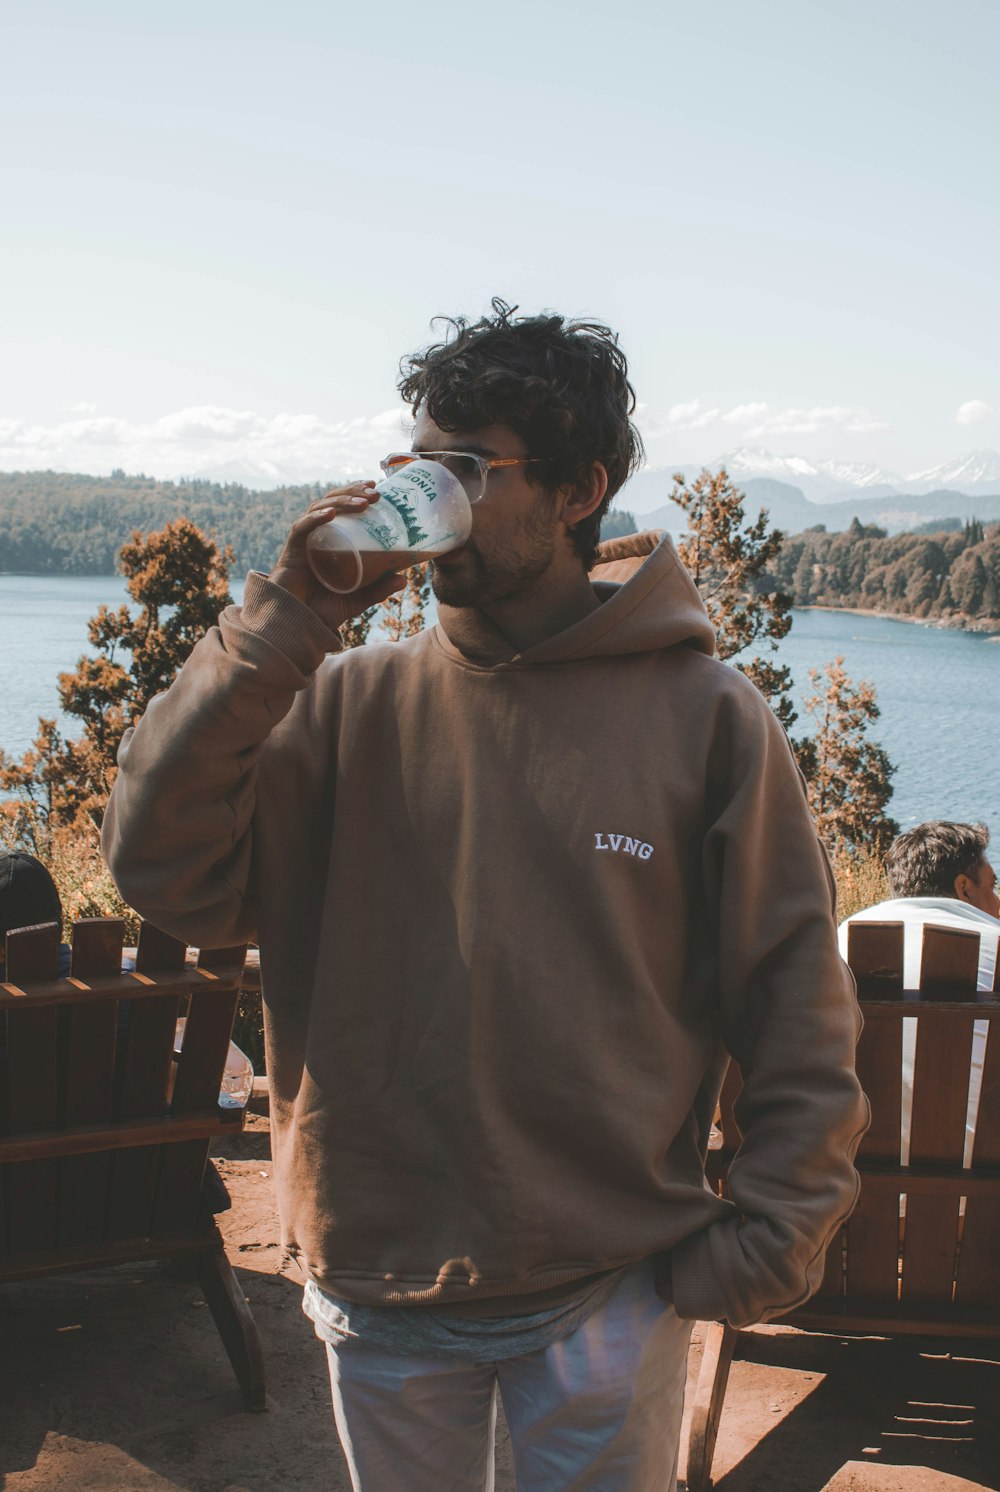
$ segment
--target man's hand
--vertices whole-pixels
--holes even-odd
[[[316,579],[309,565],[306,553],[306,540],[311,532],[339,515],[357,516],[378,499],[374,481],[360,481],[342,488],[335,489],[310,505],[305,514],[294,522],[280,556],[268,578],[311,608],[330,629],[335,631],[344,623],[406,586],[406,578],[398,574],[387,574],[371,585],[345,595],[332,593]]]

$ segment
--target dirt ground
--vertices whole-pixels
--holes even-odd
[[[268,1378],[269,1410],[256,1416],[243,1413],[234,1378],[200,1291],[164,1263],[6,1286],[0,1293],[0,1488],[13,1492],[350,1492],[331,1417],[324,1353],[300,1310],[301,1283],[277,1240],[266,1117],[250,1115],[248,1131],[220,1147],[219,1166],[234,1197],[233,1210],[220,1218],[230,1255],[260,1328]],[[1000,1489],[1000,1351],[983,1343],[904,1343],[762,1328],[743,1335],[740,1355],[733,1365],[715,1461],[718,1492],[922,1492],[926,1489]],[[503,1423],[498,1433],[497,1492],[516,1492]],[[701,1331],[696,1329],[690,1363],[691,1386],[700,1361]]]

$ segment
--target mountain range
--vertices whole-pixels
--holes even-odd
[[[728,452],[707,465],[714,471],[724,467],[738,485],[757,479],[777,480],[796,487],[813,503],[837,503],[857,493],[872,497],[894,494],[919,495],[942,490],[960,492],[971,496],[1000,494],[1000,454],[988,448],[979,449],[906,477],[871,463],[854,463],[831,460],[814,462],[798,456],[778,456],[762,447],[747,446]],[[658,468],[661,473],[672,475],[675,469],[690,478],[702,468],[698,465],[686,465],[675,468]]]
[[[875,524],[892,533],[910,530],[936,519],[1000,521],[1000,454],[984,448],[904,479],[870,463],[812,462],[798,456],[778,457],[760,447],[742,447],[709,464],[712,471],[724,467],[746,497],[745,511],[751,520],[765,507],[774,525],[791,534],[823,523],[831,532],[846,529],[856,516],[864,525]],[[691,480],[703,468],[694,464],[675,467],[646,468],[630,481],[616,500],[616,506],[634,512],[639,528],[663,527],[678,533],[687,526],[682,511],[669,500],[675,471]]]

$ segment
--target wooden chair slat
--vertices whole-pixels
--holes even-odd
[[[901,998],[903,987],[904,931],[901,923],[868,921],[852,923],[848,928],[848,962],[857,982],[859,1000]]]
[[[223,948],[199,950],[197,965],[200,969],[212,970],[229,969],[234,967],[242,969],[245,964],[247,951],[247,944]]]
[[[126,1028],[119,1036],[120,1053],[119,1059],[121,1091],[116,1116],[123,1121],[166,1113],[168,1081],[170,1077],[178,1008],[177,996],[167,995],[159,998],[135,1002],[129,1009]]]
[[[890,1162],[899,1162],[902,1091],[902,1024],[894,1009],[865,1011],[864,1026],[859,1039],[856,1062],[858,1078],[871,1106],[871,1124],[859,1147],[859,1157]]]
[[[914,1073],[909,1164],[943,1164],[960,1167],[964,1154],[972,1046],[972,1017],[963,1010],[924,1007],[918,1017]],[[953,1297],[959,1222],[959,1197],[908,1195],[901,1295],[903,1301],[950,1303]],[[969,956],[967,944],[950,940],[946,943],[930,936],[939,929],[926,928],[924,946],[925,961],[930,947],[938,990],[961,988],[961,962]],[[978,937],[974,951],[978,966]]]
[[[18,1163],[31,1160],[134,1148],[145,1145],[178,1143],[183,1140],[224,1135],[229,1137],[242,1130],[245,1116],[242,1108],[224,1109],[217,1107],[210,1112],[179,1117],[165,1116],[103,1127],[97,1126],[0,1139],[0,1163]],[[1000,1179],[992,1189],[1000,1196]]]
[[[955,1296],[957,1305],[1000,1308],[1000,1269],[997,1262],[1000,1249],[1000,1200],[971,1194],[967,1198]],[[1000,1164],[1000,1022],[991,1020],[988,1029],[972,1159],[972,1172]]]
[[[24,1007],[9,1012],[7,1027],[8,1086],[10,1111],[9,1132],[15,1134],[56,1128],[58,1114],[58,1028],[57,1011],[53,1008],[32,1010],[26,998]]]
[[[9,1253],[13,1255],[44,1250],[55,1246],[57,1237],[58,1159],[48,1159],[7,1166],[7,1239]]]
[[[1000,1313],[1000,1269],[997,1264],[1000,1247],[1000,1200],[988,1198],[971,1199],[967,1200],[959,1260],[954,1304],[959,1307],[992,1307],[995,1313]]]
[[[90,1006],[70,1006],[65,1012],[65,1122],[68,1127],[111,1122],[112,1116],[118,1003],[107,1003]]]
[[[950,1306],[953,1298],[959,1223],[959,1199],[916,1195],[907,1197],[907,1206],[900,1299],[904,1302],[938,1303]]]
[[[138,973],[150,974],[161,972],[183,970],[188,950],[183,942],[163,932],[150,923],[144,921],[140,929],[136,957],[136,969]]]
[[[7,1013],[5,1009],[0,1009],[0,1138],[9,1133],[10,1112],[9,1101],[9,1071],[7,1037]],[[2,1239],[0,1239],[0,1251],[2,1251]]]
[[[57,1234],[59,1248],[72,1248],[102,1243],[106,1233],[111,1171],[111,1156],[107,1152],[60,1158],[58,1191],[59,1209]]]
[[[71,1006],[64,1013],[67,1018],[65,1110],[67,1126],[110,1124],[112,1119],[118,1003],[87,1006]],[[99,1243],[105,1235],[111,1175],[111,1157],[106,1152],[81,1156],[64,1157],[60,1160],[58,1238],[60,1248]],[[120,961],[120,935],[116,957]]]
[[[179,1060],[170,1111],[176,1115],[204,1110],[217,1105],[238,999],[238,991],[206,991],[192,994],[185,1026],[185,1037]]]
[[[961,1166],[964,1154],[972,1051],[973,1016],[965,1011],[924,1007],[918,1016],[911,1116],[910,1164],[940,1163]]]
[[[168,1083],[172,1073],[172,1058],[178,1006],[177,996],[171,995],[137,1002],[130,1006],[126,1031],[119,1041],[119,1094],[115,1115],[120,1122],[161,1116],[166,1112]],[[117,1240],[150,1234],[153,1230],[152,1219],[161,1147],[152,1146],[116,1153],[111,1163],[108,1236]]]
[[[165,1147],[161,1162],[153,1215],[153,1230],[158,1233],[170,1234],[191,1229],[196,1223],[203,1180],[209,1152],[209,1141],[194,1140]]]
[[[60,926],[56,921],[8,931],[6,935],[6,963],[5,982],[17,985],[57,978],[59,973],[60,943]]]
[[[91,975],[116,974],[120,972],[125,923],[121,918],[90,918],[77,920],[74,924],[72,934],[72,976],[84,979]]]
[[[109,1194],[107,1237],[111,1242],[147,1237],[153,1232],[152,1219],[161,1146],[149,1146],[117,1151],[111,1157],[111,1182]]]
[[[871,1299],[895,1302],[898,1290],[900,1217],[898,1191],[872,1195],[862,1190],[856,1209],[847,1223],[846,1234],[846,1273],[847,1297],[862,1300]]]
[[[8,1013],[6,1037],[7,1089],[9,1111],[8,1132],[13,1134],[55,1128],[58,1116],[58,1031],[57,1012],[53,1009],[31,1010],[29,995]],[[20,987],[36,979],[50,979],[58,975],[60,927],[54,922],[8,932],[6,937],[7,981]]]
[[[977,1120],[972,1159],[973,1169],[983,1166],[1000,1165],[1000,1020],[991,1020],[988,1026]]]
[[[58,1117],[58,1021],[55,1009],[32,1010],[27,995],[23,1004],[8,1011],[6,1027],[6,1062],[7,1132],[13,1134],[55,1128]],[[57,1235],[58,1163],[54,1160],[41,1160],[6,1168],[4,1235],[9,1253],[52,1247]],[[5,981],[20,988],[35,979],[50,979],[59,976],[60,924],[53,922],[7,931]]]
[[[980,944],[979,933],[929,925],[923,928],[921,963],[919,986],[922,1000],[941,1001],[967,998],[977,991]]]

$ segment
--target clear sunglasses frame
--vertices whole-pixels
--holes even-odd
[[[547,458],[525,457],[485,457],[472,451],[441,451],[399,452],[391,453],[380,461],[380,468],[388,477],[415,461],[424,460],[436,461],[451,469],[446,458],[475,464],[479,473],[479,491],[475,496],[469,495],[470,503],[478,502],[484,496],[489,473],[492,469],[513,467],[542,462]]]

